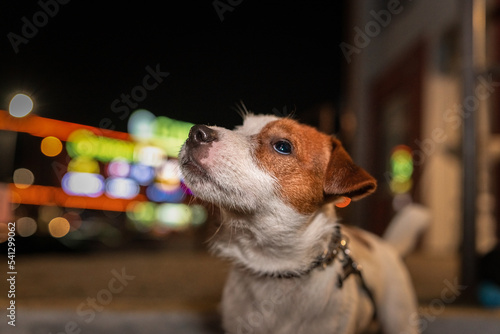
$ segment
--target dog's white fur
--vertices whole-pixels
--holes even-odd
[[[236,334],[243,333],[361,333],[371,324],[375,310],[365,291],[361,287],[359,278],[353,275],[345,280],[342,289],[336,285],[338,274],[343,272],[340,261],[335,261],[324,270],[316,269],[305,275],[291,279],[271,277],[262,273],[292,272],[307,268],[315,257],[326,249],[337,222],[333,202],[327,203],[313,213],[303,213],[287,201],[279,179],[258,162],[255,152],[260,144],[254,139],[268,125],[281,119],[273,116],[257,116],[249,114],[245,117],[244,124],[232,131],[218,127],[209,127],[218,137],[196,146],[188,142],[195,140],[192,133],[180,153],[181,169],[186,183],[196,196],[221,207],[222,223],[213,243],[213,249],[218,255],[232,260],[234,265],[224,289],[222,305],[224,330],[228,333]],[[350,239],[349,248],[355,261],[361,264],[366,284],[375,298],[377,317],[385,334],[416,333],[416,302],[409,277],[397,253],[379,238],[366,232],[351,228],[343,228],[343,233]]]

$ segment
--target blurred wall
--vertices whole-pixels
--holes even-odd
[[[394,64],[404,62],[405,56],[417,45],[421,45],[423,69],[421,75],[421,105],[418,117],[420,121],[418,135],[405,144],[410,146],[418,160],[418,183],[414,185],[413,199],[429,208],[431,213],[431,222],[425,232],[420,246],[423,251],[445,256],[455,253],[459,250],[461,239],[461,141],[461,127],[464,115],[463,105],[468,101],[462,94],[462,80],[460,60],[461,2],[457,0],[387,1],[350,1],[350,22],[346,28],[344,49],[347,93],[344,113],[356,118],[356,130],[352,137],[355,160],[364,166],[373,165],[373,159],[388,159],[388,157],[372,155],[369,142],[380,140],[387,134],[378,132],[373,136],[373,114],[378,112],[373,105],[373,84],[388,73]],[[478,216],[478,251],[485,252],[495,244],[496,224],[491,207],[483,208]],[[478,114],[486,112],[489,94],[479,97]],[[478,78],[478,85],[493,90],[492,84],[482,81]],[[487,169],[483,162],[479,169],[485,173]],[[379,183],[386,182],[379,179]]]

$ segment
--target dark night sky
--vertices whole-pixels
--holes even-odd
[[[58,12],[38,28],[38,32],[24,44],[20,44],[17,55],[7,37],[10,32],[22,37],[23,16],[33,23],[33,16],[43,19],[43,15],[36,15],[43,9],[37,1],[3,1],[0,7],[1,32],[0,53],[0,108],[7,109],[9,100],[15,92],[21,91],[33,95],[36,104],[35,112],[41,116],[97,126],[103,118],[108,118],[117,130],[126,130],[126,120],[112,108],[112,102],[141,85],[149,67],[171,73],[139,103],[137,107],[149,109],[155,114],[196,123],[206,123],[233,127],[241,118],[230,108],[242,99],[250,109],[260,113],[271,113],[274,107],[281,110],[284,106],[304,111],[318,103],[329,101],[337,102],[340,88],[341,52],[338,46],[342,37],[342,27],[345,16],[341,1],[284,1],[260,2],[249,0],[242,1],[232,12],[226,11],[222,23],[213,6],[213,1],[112,2],[72,1],[59,6]],[[51,3],[56,0],[40,0],[44,3]]]

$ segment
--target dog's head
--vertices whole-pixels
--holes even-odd
[[[251,114],[246,116],[244,123],[233,131],[218,127],[199,125],[192,127],[189,136],[180,153],[181,170],[186,183],[197,196],[228,210],[248,213],[266,209],[279,203],[289,206],[299,213],[307,215],[314,212],[325,203],[335,201],[342,197],[357,200],[373,192],[376,187],[376,181],[365,171],[354,163],[337,139],[291,119],[271,116],[256,116]]]

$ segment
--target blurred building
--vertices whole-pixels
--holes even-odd
[[[409,201],[420,203],[429,209],[431,220],[424,232],[419,246],[422,251],[435,255],[448,256],[456,253],[462,248],[463,167],[467,161],[462,154],[463,124],[473,117],[476,122],[477,153],[475,163],[477,167],[477,196],[475,196],[476,247],[479,254],[487,252],[495,245],[500,234],[500,173],[500,0],[474,0],[474,48],[470,50],[474,58],[474,94],[464,94],[464,53],[463,49],[464,15],[463,1],[455,0],[390,1],[371,0],[349,2],[350,23],[346,26],[346,34],[340,46],[345,58],[346,78],[346,101],[342,120],[354,130],[347,135],[347,141],[354,149],[355,160],[375,175],[380,183],[377,193],[365,201],[373,215],[362,220],[365,227],[380,234],[384,232],[390,219]]]

